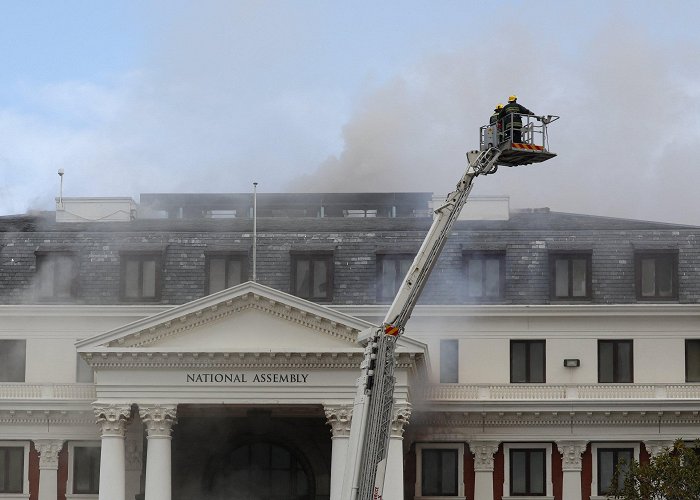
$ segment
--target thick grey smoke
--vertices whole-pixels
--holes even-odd
[[[476,183],[474,194],[509,194],[514,206],[549,206],[556,210],[612,216],[700,224],[700,213],[695,194],[700,178],[697,158],[700,142],[698,71],[697,46],[669,47],[658,44],[651,35],[624,23],[610,24],[591,34],[581,56],[574,61],[555,45],[538,45],[516,29],[494,52],[504,56],[488,59],[470,47],[456,52],[427,58],[418,66],[367,96],[343,129],[345,147],[339,155],[330,156],[317,170],[292,184],[296,190],[450,191],[464,168],[463,153],[478,146],[478,126],[486,121],[497,100],[504,101],[510,93],[517,93],[522,103],[537,113],[561,115],[561,120],[550,126],[551,148],[559,157],[541,165],[501,171]],[[515,40],[531,40],[530,45]]]

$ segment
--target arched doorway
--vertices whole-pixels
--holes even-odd
[[[202,488],[207,498],[234,500],[311,500],[315,497],[313,474],[303,457],[291,449],[281,444],[267,441],[249,441],[238,445],[228,452],[212,456],[207,466]]]

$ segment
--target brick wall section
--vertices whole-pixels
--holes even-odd
[[[634,257],[635,250],[664,248],[678,249],[679,303],[700,303],[700,228],[595,217],[530,211],[516,214],[508,221],[458,222],[446,245],[421,300],[422,304],[461,304],[466,302],[466,289],[463,278],[463,251],[471,249],[506,250],[506,304],[551,304],[549,289],[549,252],[556,249],[592,251],[592,304],[623,304],[636,303]],[[207,249],[229,247],[239,250],[252,248],[252,222],[247,219],[190,221],[184,220],[140,220],[129,223],[58,224],[25,217],[20,221],[0,217],[0,304],[35,303],[32,284],[36,271],[35,250],[67,247],[75,252],[79,261],[78,304],[120,304],[120,252],[148,244],[164,245],[161,304],[181,304],[201,297],[206,294],[205,257]],[[290,250],[334,250],[334,304],[372,304],[376,302],[376,255],[378,251],[417,250],[432,222],[428,218],[375,219],[279,219],[258,220],[257,274],[259,283],[287,292],[290,286]]]

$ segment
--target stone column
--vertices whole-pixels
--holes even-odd
[[[117,404],[103,405],[97,403],[93,405],[98,425],[101,425],[101,451],[99,500],[125,500],[125,454],[124,443],[126,424],[131,412],[131,405],[125,404]]]
[[[384,484],[383,495],[383,500],[404,500],[404,472],[403,439],[404,427],[408,424],[411,413],[411,405],[408,403],[394,404],[393,414],[387,459],[386,475]]]
[[[352,411],[352,405],[337,405],[335,406],[325,406],[324,408],[327,420],[327,424],[331,426],[332,440],[331,474],[330,481],[330,500],[341,500],[341,492],[349,441]]]
[[[582,480],[581,476],[582,468],[582,455],[586,449],[587,441],[556,441],[557,447],[562,456],[563,486],[563,498],[574,500],[582,500]]]
[[[139,413],[147,429],[147,455],[145,489],[145,500],[170,500],[172,487],[171,470],[171,437],[172,427],[176,422],[176,405],[154,405],[150,406],[140,406]]]
[[[55,500],[57,497],[58,475],[57,477],[58,465],[58,455],[62,448],[64,441],[58,440],[43,439],[34,441],[35,447],[40,456],[39,465],[40,475],[39,484],[38,500]]]
[[[475,487],[474,498],[477,500],[492,500],[494,497],[493,484],[494,460],[494,454],[498,451],[499,441],[468,441],[469,448],[474,457],[475,481]]]
[[[652,440],[648,441],[644,441],[644,445],[647,451],[652,458],[657,456],[669,449],[673,449],[674,442],[669,440]]]

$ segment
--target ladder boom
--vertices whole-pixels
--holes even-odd
[[[499,148],[492,147],[482,151],[473,151],[467,154],[469,163],[465,173],[458,183],[455,191],[449,194],[444,204],[435,210],[435,218],[382,324],[368,341],[362,366],[362,373],[358,380],[348,450],[348,455],[341,496],[342,500],[379,500],[382,495],[393,408],[394,375],[396,342],[401,335],[457,218],[467,200],[475,177],[495,172],[501,152]]]

